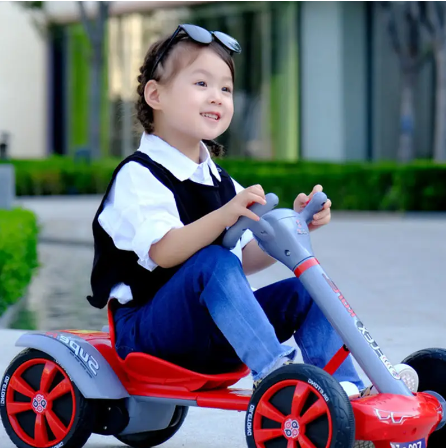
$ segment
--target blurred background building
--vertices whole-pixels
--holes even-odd
[[[5,141],[9,148],[13,148],[13,156],[34,158],[46,155],[49,150],[48,141],[50,119],[48,107],[49,90],[48,90],[50,70],[48,59],[48,47],[46,41],[39,33],[38,28],[34,26],[29,17],[21,8],[11,2],[1,2],[0,7],[0,144]]]
[[[173,31],[179,23],[189,22],[231,34],[241,43],[243,53],[236,58],[235,116],[230,129],[222,138],[229,155],[268,159],[341,161],[395,159],[400,135],[401,72],[397,56],[393,51],[378,2],[121,2],[112,2],[106,29],[106,59],[103,80],[101,115],[101,144],[103,153],[121,157],[137,148],[140,136],[135,124],[133,104],[139,69],[149,45],[158,38]],[[86,145],[88,120],[89,45],[80,18],[77,2],[51,2],[44,2],[44,11],[24,9],[20,2],[0,2],[0,41],[9,43],[0,45],[0,141],[4,132],[9,134],[10,156],[18,158],[46,157],[51,154],[71,154]],[[434,63],[428,58],[421,68],[416,82],[415,135],[416,158],[432,157],[434,93]],[[92,12],[96,2],[85,2]]]

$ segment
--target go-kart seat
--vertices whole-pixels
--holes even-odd
[[[250,371],[248,367],[242,364],[239,368],[231,372],[222,374],[201,374],[176,365],[169,362],[144,353],[138,353],[134,352],[129,354],[124,360],[116,354],[121,366],[131,380],[139,382],[160,385],[182,387],[189,391],[205,390],[228,387],[248,375]],[[108,316],[110,340],[113,348],[115,348],[115,332],[113,316],[115,310],[118,303],[117,299],[110,299],[108,306]]]

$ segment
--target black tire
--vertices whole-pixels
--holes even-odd
[[[117,439],[123,443],[133,448],[149,448],[157,446],[163,443],[172,437],[181,427],[187,415],[189,407],[183,406],[176,406],[172,419],[168,427],[161,430],[151,431],[135,434],[131,434],[120,436],[116,436]]]
[[[25,349],[14,358],[7,369],[1,383],[0,415],[7,434],[15,445],[19,448],[28,448],[62,446],[66,448],[80,448],[84,446],[91,434],[94,420],[93,404],[85,399],[70,378],[59,364],[52,357],[45,353],[34,349]],[[46,395],[41,395],[41,382],[45,365],[53,367],[55,376],[48,375],[49,381]],[[18,403],[29,404],[30,408],[16,413],[14,418],[18,425],[19,435],[14,429],[8,413]],[[50,395],[59,386],[59,391],[63,382],[68,390],[52,401]],[[39,441],[35,432],[38,418],[47,430],[41,432],[44,438]],[[28,395],[23,394],[17,391],[17,379],[24,382]],[[47,403],[51,403],[51,407],[47,408]],[[36,396],[31,396],[31,389]],[[42,444],[41,440],[47,440]]]
[[[298,438],[304,436],[308,438],[316,448],[353,448],[355,441],[355,424],[353,412],[349,399],[337,380],[321,369],[311,365],[299,364],[293,364],[282,367],[273,372],[264,379],[256,389],[251,399],[245,419],[245,432],[248,448],[257,448],[255,437],[259,430],[268,429],[276,430],[274,438],[264,442],[265,448],[287,448],[288,441],[287,437]],[[297,387],[301,388],[306,390],[306,398],[302,400],[302,410],[295,415],[291,415],[293,396]],[[302,419],[310,408],[317,401],[324,412],[317,418],[304,423],[305,427],[302,434]],[[275,416],[276,420],[266,417],[265,414],[275,409],[281,414],[269,413],[270,418]],[[330,418],[332,436],[330,441]],[[267,402],[268,408],[263,406]]]
[[[439,348],[430,348],[415,352],[407,357],[402,362],[409,365],[416,370],[419,377],[419,392],[428,391],[432,391],[436,392],[446,399],[446,350]],[[444,448],[446,445],[446,425],[438,431],[433,432],[428,441],[429,448]]]

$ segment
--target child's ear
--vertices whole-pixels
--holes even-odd
[[[157,110],[161,109],[160,99],[159,94],[159,87],[156,81],[154,80],[149,80],[146,84],[144,90],[144,97],[146,102],[153,110]]]

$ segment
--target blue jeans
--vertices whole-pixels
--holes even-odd
[[[220,246],[212,245],[201,250],[188,259],[173,276],[146,305],[139,307],[120,307],[115,311],[116,347],[119,355],[123,358],[133,351],[144,352],[192,370],[203,373],[224,373],[243,363],[251,369],[254,379],[263,378],[281,357],[295,357],[295,348],[281,344],[293,336],[302,353],[304,362],[323,368],[342,345],[342,341],[297,278],[290,278],[270,285],[253,292],[247,280],[238,257],[228,250]],[[351,381],[360,388],[364,387],[349,356],[334,375],[340,381]]]

